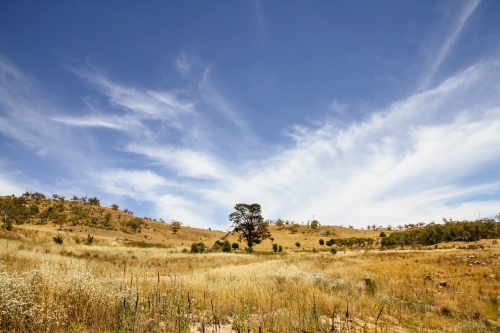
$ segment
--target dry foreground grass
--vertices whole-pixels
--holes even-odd
[[[2,231],[0,239],[0,331],[5,332],[340,332],[494,332],[500,331],[499,286],[500,248],[495,240],[484,240],[467,249],[458,249],[465,244],[446,244],[447,248],[411,250],[352,249],[333,255],[326,251],[288,249],[282,253],[262,252],[250,255],[243,252],[196,254],[182,253],[192,239],[209,239],[199,230],[191,234],[185,227],[171,248],[142,248],[126,246],[110,236],[96,239],[92,246],[75,243],[79,236],[69,232],[63,233],[64,244],[54,244],[51,237],[61,232],[51,227],[20,226],[9,232]],[[316,235],[308,235],[305,229],[291,236],[275,229],[273,234],[281,244],[292,244],[292,239],[318,244]],[[82,235],[90,231],[84,228]]]

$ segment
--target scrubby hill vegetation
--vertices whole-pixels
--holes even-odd
[[[384,246],[391,246],[400,245],[404,246],[413,245],[433,245],[445,242],[472,242],[484,239],[493,239],[500,238],[500,224],[491,219],[484,219],[475,221],[454,221],[444,220],[444,224],[438,224],[432,223],[425,226],[402,231],[393,232],[387,237],[383,238],[381,244]]]
[[[4,197],[0,197],[0,213],[3,219],[4,225],[7,230],[11,229],[13,225],[19,225],[31,223],[37,225],[44,225],[48,223],[53,223],[57,225],[62,229],[63,225],[70,226],[77,226],[79,225],[112,230],[120,230],[126,233],[133,233],[140,232],[145,223],[143,219],[135,217],[132,212],[127,209],[119,211],[119,205],[113,204],[110,209],[106,208],[100,206],[100,200],[96,197],[87,198],[85,197],[79,198],[75,195],[71,200],[66,200],[65,197],[54,194],[52,200],[47,199],[45,195],[37,192],[33,193],[25,192],[22,196],[18,197],[12,196]]]

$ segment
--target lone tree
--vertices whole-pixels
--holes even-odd
[[[181,228],[182,222],[174,220],[172,220],[170,226],[170,228],[175,235]]]
[[[229,215],[229,220],[233,223],[230,228],[232,233],[239,233],[238,241],[245,240],[249,248],[252,248],[254,244],[260,244],[265,239],[269,238],[271,235],[268,229],[268,225],[264,220],[261,214],[261,206],[258,204],[249,204],[239,203],[234,206],[235,211]]]

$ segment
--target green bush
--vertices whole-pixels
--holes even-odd
[[[319,245],[324,245],[325,243],[324,239],[320,239],[319,241]]]
[[[204,243],[201,242],[197,243],[196,242],[191,245],[191,253],[201,253],[205,252],[206,247],[205,247]]]
[[[239,244],[237,243],[233,243],[232,246],[231,246],[233,250],[235,250],[239,249]]]
[[[331,248],[330,251],[332,254],[336,254],[337,252],[338,251],[334,248]]]
[[[231,252],[231,245],[229,241],[227,240],[226,239],[223,243],[219,240],[217,240],[214,245],[212,249],[216,252],[220,251],[225,252]]]
[[[277,252],[278,250],[278,244],[273,244],[272,247],[274,252]]]
[[[59,235],[55,237],[53,237],[54,242],[57,244],[62,244],[63,242],[63,238]]]

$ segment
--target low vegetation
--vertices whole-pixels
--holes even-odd
[[[457,222],[445,220],[443,224],[438,224],[432,223],[422,227],[410,229],[403,231],[392,232],[388,237],[384,237],[382,241],[382,246],[389,246],[400,245],[404,246],[411,245],[432,245],[440,243],[457,241],[464,242],[471,242],[483,239],[493,239],[500,238],[500,224],[490,219]]]
[[[417,227],[403,231],[384,230],[385,238],[378,227],[368,231],[318,225],[313,227],[286,221],[281,225],[263,220],[269,235],[250,247],[246,239],[243,244],[254,253],[246,254],[244,246],[236,241],[238,236],[219,231],[203,230],[183,226],[175,234],[168,224],[134,216],[119,210],[82,202],[62,201],[60,197],[50,200],[29,196],[22,199],[13,197],[0,198],[3,227],[0,231],[0,332],[169,332],[306,332],[498,332],[500,328],[500,245],[494,232],[499,224],[492,221],[478,221],[463,225],[463,230],[478,230],[480,236],[473,240],[458,232],[464,222],[452,222],[441,225],[441,234],[454,230],[454,239],[443,238],[439,243],[408,242],[401,248],[400,239],[417,239],[427,229],[438,230],[435,225]],[[398,240],[397,246],[381,246],[391,237]],[[84,212],[72,227],[73,211]],[[41,214],[50,208],[52,213],[39,225]],[[62,227],[57,222],[58,214],[66,214]],[[410,232],[413,236],[405,238],[398,235]],[[128,225],[134,220],[138,226]],[[288,225],[298,230],[287,230]]]

